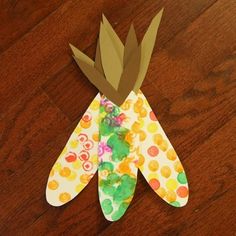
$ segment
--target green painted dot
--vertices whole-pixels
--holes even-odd
[[[171,202],[170,204],[175,207],[180,207],[180,203],[177,201],[173,201],[175,202]]]
[[[102,208],[103,211],[105,215],[107,215],[111,214],[113,210],[112,203],[110,199],[106,199],[104,200],[103,200],[101,204]]]
[[[113,221],[119,220],[124,214],[127,208],[128,208],[128,204],[126,203],[121,203],[121,204],[116,212],[114,212],[114,213],[111,217]]]
[[[112,163],[108,162],[102,162],[99,166],[99,170],[104,170],[113,171],[114,167]]]
[[[119,175],[116,174],[116,173],[112,173],[107,176],[107,180],[108,180],[110,184],[114,184],[118,182],[120,179]]]
[[[187,183],[187,179],[185,174],[186,173],[182,172],[178,174],[177,178],[178,182],[182,184],[186,184]]]
[[[115,187],[111,185],[106,185],[106,184],[102,187],[102,191],[106,194],[110,196],[113,196],[116,191],[116,187]]]

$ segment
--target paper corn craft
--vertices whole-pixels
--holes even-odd
[[[105,17],[100,27],[100,33],[97,45],[95,62],[71,45],[75,60],[88,79],[96,86],[103,95],[97,94],[85,113],[69,139],[65,147],[51,170],[48,180],[46,191],[47,201],[54,206],[61,206],[76,197],[89,182],[98,169],[98,190],[101,207],[106,219],[112,221],[120,219],[127,209],[133,197],[137,180],[137,173],[139,169],[153,190],[163,199],[172,206],[179,207],[184,206],[188,199],[188,186],[186,176],[182,164],[143,94],[139,89],[144,79],[152,53],[159,24],[162,14],[162,10],[153,19],[140,45],[138,44],[133,24],[131,26],[124,46]]]

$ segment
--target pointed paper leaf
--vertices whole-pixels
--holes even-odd
[[[99,42],[101,55],[101,59],[104,72],[106,78],[113,87],[113,88],[117,89],[118,87],[119,82],[120,78],[123,68],[121,64],[115,48],[112,41],[102,23],[101,22],[100,29]]]
[[[100,73],[93,67],[75,57],[75,61],[76,61],[80,68],[87,77],[92,84],[97,88],[111,100],[114,101],[115,104],[120,105],[121,105],[124,99],[118,94],[118,93]]]
[[[143,39],[141,43],[141,59],[140,70],[139,74],[138,79],[135,86],[134,91],[137,93],[144,79],[147,72],[148,67],[151,57],[155,42],[158,28],[160,23],[163,11],[163,8],[153,19],[146,33],[145,34]]]
[[[79,59],[92,66],[94,66],[94,61],[87,56],[87,55],[82,52],[77,48],[75,47],[71,44],[69,44],[73,53],[75,57]]]
[[[137,49],[138,45],[138,43],[135,31],[133,24],[131,24],[126,40],[124,51],[124,59],[123,64],[124,68],[125,66],[128,62],[130,57],[134,51],[135,50]]]
[[[140,140],[139,146],[140,148],[140,153],[139,168],[145,178],[153,190],[164,200],[169,204],[176,207],[181,207],[187,204],[188,198],[188,184],[185,172],[181,163],[174,149],[165,133],[162,128],[151,108],[143,94],[140,91],[138,95],[139,104],[143,104],[141,109],[145,110],[147,115],[143,119],[143,126],[140,132],[145,134],[145,139]]]
[[[96,172],[98,165],[98,158],[97,154],[98,146],[99,128],[97,122],[98,117],[99,113],[100,101],[100,94],[98,94],[92,102],[75,129],[69,139],[67,143],[62,152],[53,166],[50,172],[48,179],[46,190],[46,198],[48,203],[54,206],[60,206],[66,203],[76,197],[83,189],[89,182]]]
[[[96,53],[95,60],[95,65],[94,65],[97,70],[103,75],[104,75],[104,73],[101,60],[101,54],[100,50],[99,39],[97,41]]]
[[[122,65],[123,63],[124,47],[124,46],[122,42],[114,30],[109,22],[104,15],[103,13],[102,17],[103,21],[103,24],[106,30],[109,35],[109,38],[110,36],[112,42],[113,42],[115,49],[120,60],[120,64]]]
[[[130,56],[128,61],[125,67],[120,80],[118,91],[122,96],[127,97],[130,92],[131,91],[132,91],[135,85],[139,73],[140,63],[141,53],[141,49],[142,48],[138,47],[137,48],[133,50],[133,54],[131,55]]]

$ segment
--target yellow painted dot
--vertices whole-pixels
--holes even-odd
[[[163,140],[161,144],[160,143],[159,147],[164,153],[168,148],[168,142],[165,140]]]
[[[79,134],[80,134],[82,129],[81,128],[80,126],[77,126],[74,131],[74,133]]]
[[[157,161],[155,160],[151,160],[148,165],[148,168],[152,171],[157,171],[159,167],[159,165]]]
[[[78,140],[72,140],[70,143],[71,148],[76,148],[78,146],[79,142]]]
[[[95,111],[99,109],[100,104],[98,100],[95,100],[91,103],[90,108]]]
[[[153,123],[148,124],[147,130],[151,133],[153,133],[157,132],[158,127],[156,123],[152,122]]]
[[[162,198],[164,198],[166,195],[166,191],[163,187],[159,187],[156,191],[157,194]]]
[[[76,192],[78,193],[82,191],[85,186],[84,184],[78,184],[75,189]]]
[[[172,160],[176,160],[177,156],[177,155],[174,149],[172,148],[168,150],[167,153],[167,157],[168,159],[174,161]]]
[[[64,168],[60,170],[60,175],[63,177],[68,177],[71,173],[71,172],[70,168],[66,167],[64,167]]]
[[[156,173],[150,173],[148,176],[148,181],[152,179],[158,179],[158,174]]]
[[[143,118],[138,117],[138,121],[140,125],[140,128],[143,128],[144,127],[144,123],[145,123]]]
[[[166,178],[168,178],[171,174],[171,169],[167,166],[163,166],[161,169],[161,175]]]
[[[176,201],[176,193],[172,190],[168,190],[166,196],[166,198],[168,202],[172,202]]]
[[[60,163],[58,162],[56,162],[53,167],[54,171],[60,171],[62,167]]]
[[[71,195],[69,193],[65,192],[61,193],[59,196],[59,200],[64,203],[65,203],[71,200]]]
[[[96,165],[98,164],[98,155],[94,154],[96,155],[91,156],[90,159],[91,162]]]
[[[169,179],[168,181],[167,179],[166,186],[169,190],[175,190],[177,188],[178,184],[176,180],[174,179]]]
[[[80,160],[77,160],[72,163],[72,167],[77,170],[81,168],[82,165]]]
[[[92,139],[96,142],[100,141],[99,140],[99,133],[97,132],[92,135]]]
[[[183,172],[183,167],[180,161],[176,161],[174,164],[174,168],[176,172],[179,172],[177,173]]]
[[[57,181],[55,180],[53,180],[48,183],[48,188],[52,190],[56,190],[57,189],[59,185]]]
[[[67,178],[67,180],[71,181],[75,180],[77,176],[76,172],[73,171],[72,170],[70,174]]]

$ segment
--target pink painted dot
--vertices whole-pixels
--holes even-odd
[[[153,111],[152,110],[149,114],[150,119],[154,121],[158,120],[157,119]]]
[[[160,182],[156,179],[151,179],[150,181],[149,179],[149,184],[152,188],[153,190],[157,190],[160,186]]]
[[[147,151],[150,156],[154,157],[158,155],[159,151],[157,147],[155,146],[150,146]]]

